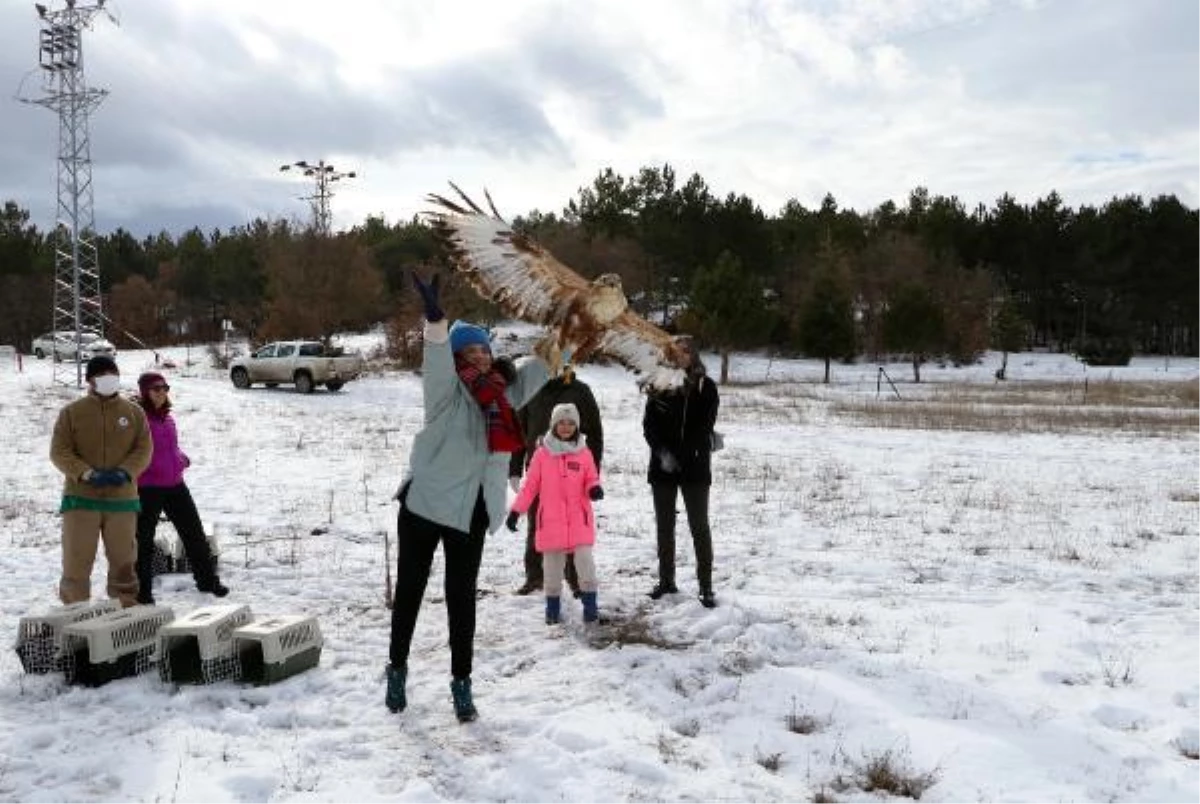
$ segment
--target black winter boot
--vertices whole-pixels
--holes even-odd
[[[473,703],[470,677],[452,680],[450,686],[456,716],[460,723],[467,723],[477,719],[478,713]]]
[[[667,594],[674,594],[679,592],[674,582],[665,582],[660,580],[652,590],[647,594],[652,599],[657,600]]]
[[[197,583],[197,589],[202,592],[210,593],[216,597],[223,598],[229,594],[229,588],[222,584],[219,578],[215,576],[209,581],[201,583]]]
[[[396,667],[390,664],[386,668],[387,687],[385,698],[385,705],[392,713],[403,711],[406,707],[406,694],[405,687],[407,666]]]

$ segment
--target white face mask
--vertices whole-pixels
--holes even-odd
[[[102,396],[111,396],[117,393],[120,388],[120,375],[106,374],[94,378],[93,383],[96,393]]]

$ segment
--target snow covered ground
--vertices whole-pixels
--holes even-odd
[[[875,365],[834,366],[834,385],[820,386],[820,364],[736,355],[719,422],[728,447],[716,457],[712,509],[719,608],[707,611],[696,602],[691,542],[680,515],[679,594],[653,603],[645,595],[655,580],[655,544],[638,392],[629,375],[615,367],[583,367],[602,407],[607,446],[597,559],[605,624],[586,630],[573,603],[562,627],[542,624],[542,599],[512,594],[521,579],[522,538],[505,530],[489,536],[482,571],[474,684],[481,720],[461,727],[452,716],[439,554],[414,642],[407,712],[393,716],[381,705],[390,613],[384,606],[384,539],[395,532],[394,492],[421,416],[419,379],[409,373],[375,374],[334,392],[303,396],[285,388],[236,391],[199,348],[165,350],[182,444],[194,462],[187,479],[207,525],[220,541],[222,578],[255,614],[315,614],[327,639],[319,667],[274,686],[170,686],[151,674],[93,689],[67,687],[60,675],[25,676],[13,650],[0,653],[0,799],[19,801],[873,801],[908,792],[926,801],[1198,801],[1198,779],[1198,441],[1195,426],[1153,433],[1111,426],[1025,431],[879,428],[851,409],[890,395]],[[49,362],[26,359],[23,372],[0,364],[0,578],[0,631],[13,643],[21,616],[57,605],[60,478],[46,457],[54,415],[76,391],[51,388]],[[1089,369],[1063,355],[1014,354],[1007,388],[1058,380],[1059,409],[1106,381],[1197,381],[1197,360],[1138,359],[1127,369]],[[963,369],[925,366],[920,387],[905,364],[886,367],[906,405],[953,388],[993,388],[997,354]],[[155,596],[180,615],[208,602],[184,575],[162,576]],[[148,351],[118,356],[128,388],[153,359]],[[92,593],[102,594],[105,561],[98,558]]]

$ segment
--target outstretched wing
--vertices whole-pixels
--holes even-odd
[[[596,288],[531,238],[516,232],[497,212],[490,196],[485,192],[491,215],[482,209],[453,183],[449,184],[462,202],[431,193],[426,199],[439,208],[426,214],[449,253],[454,267],[480,295],[497,303],[507,314],[523,320],[556,328],[560,346],[577,347],[580,359],[593,352],[605,353],[639,375],[639,382],[660,389],[675,387],[683,383],[686,358],[668,334],[627,309],[604,327],[589,313]]]
[[[516,232],[496,211],[489,194],[485,193],[492,214],[487,214],[455,185],[450,183],[463,204],[432,193],[426,199],[440,208],[427,214],[435,231],[446,247],[455,268],[480,295],[495,302],[509,315],[534,323],[561,324],[571,304],[590,289],[590,283],[557,259],[533,239]]]
[[[657,390],[664,390],[682,385],[686,374],[681,368],[685,363],[685,356],[669,334],[631,311],[627,310],[600,333],[595,350],[610,356],[637,374],[641,385],[648,385]]]

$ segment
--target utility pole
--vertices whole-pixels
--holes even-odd
[[[313,218],[313,226],[318,233],[328,235],[331,230],[331,222],[330,201],[333,195],[332,184],[343,179],[357,177],[354,171],[343,172],[338,170],[331,164],[326,164],[323,159],[314,164],[301,160],[296,162],[279,166],[279,171],[289,171],[294,168],[299,169],[304,177],[314,179],[316,187],[314,195],[301,198],[310,202]]]
[[[93,206],[92,168],[88,116],[106,97],[108,91],[87,86],[84,74],[83,29],[90,29],[95,16],[103,10],[106,0],[97,0],[93,5],[81,5],[75,0],[66,0],[65,8],[52,11],[40,3],[34,3],[42,24],[39,33],[39,63],[43,79],[43,95],[38,98],[19,98],[24,102],[36,104],[56,112],[59,118],[55,255],[55,278],[53,296],[53,331],[74,333],[76,358],[81,352],[83,332],[90,331],[103,335],[105,318],[103,314]],[[68,385],[68,364],[55,362],[52,381]],[[83,386],[83,367],[75,360],[75,387]],[[106,10],[104,15],[117,22]]]

